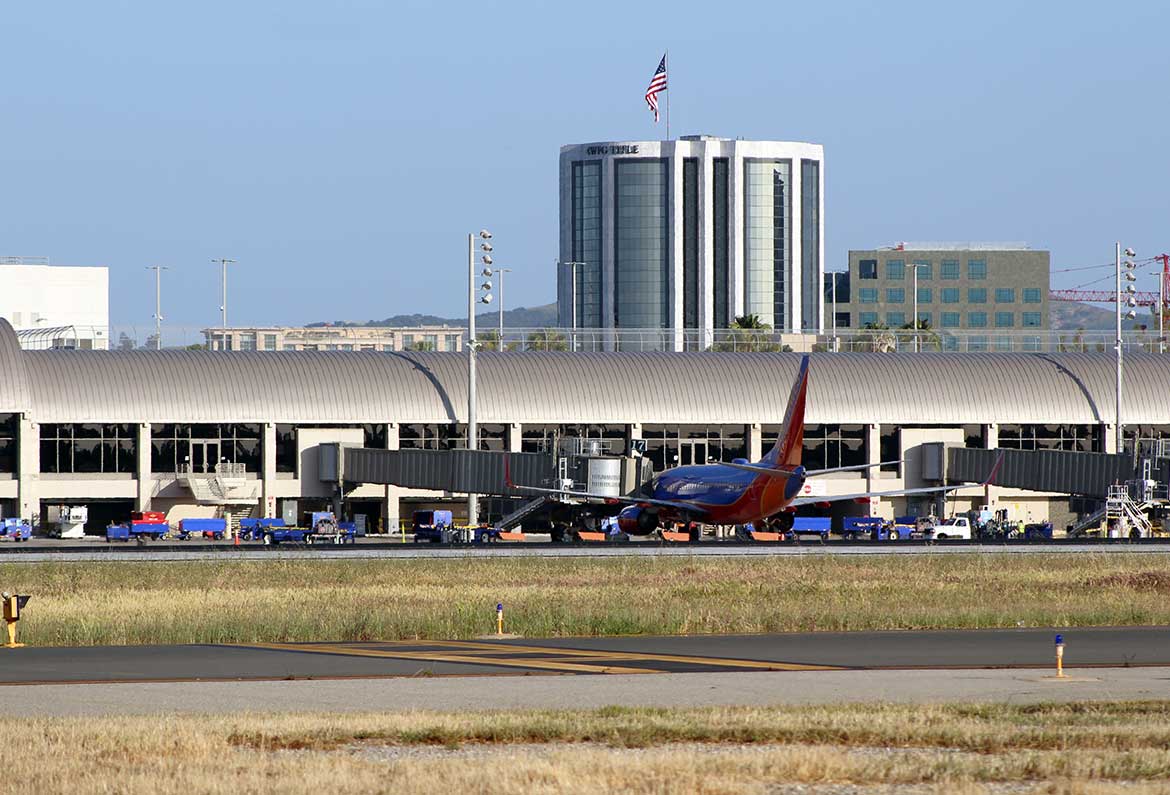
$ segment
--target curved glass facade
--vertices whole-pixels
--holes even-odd
[[[627,158],[614,163],[614,263],[615,299],[614,326],[620,328],[663,328],[668,326],[668,250],[667,239],[668,175],[666,159],[641,159]]]

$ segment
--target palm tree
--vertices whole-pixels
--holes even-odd
[[[569,349],[564,335],[551,328],[546,328],[529,334],[526,340],[526,346],[528,351],[565,351]]]
[[[874,333],[870,334],[864,348],[876,352],[889,352],[897,349],[897,338],[887,325],[877,322],[864,324],[863,329]]]
[[[917,337],[919,341],[919,349],[926,349],[931,348],[938,351],[941,347],[941,340],[938,333],[933,329],[932,325],[928,319],[919,318],[917,324],[911,323],[906,323],[900,327],[901,330],[912,331],[917,331]],[[913,338],[911,335],[906,335],[911,342]]]
[[[772,328],[769,324],[763,323],[756,314],[747,314],[735,318],[729,329],[731,333],[729,338],[712,346],[712,350],[723,351],[780,351],[789,346],[783,346],[773,339]]]
[[[495,351],[500,350],[500,335],[498,330],[486,330],[478,335],[477,339],[478,349],[483,350]]]

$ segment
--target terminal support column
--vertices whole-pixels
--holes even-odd
[[[398,530],[401,517],[400,499],[401,487],[392,485],[388,485],[385,490],[384,507],[383,532],[392,533]],[[399,424],[395,422],[386,423],[386,450],[398,450],[400,446],[400,431]]]
[[[17,466],[18,478],[18,515],[22,518],[33,520],[39,519],[40,509],[39,485],[40,462],[40,433],[38,424],[21,416],[18,427],[18,443],[19,457]]]
[[[152,499],[154,495],[156,483],[152,475],[151,459],[152,455],[151,434],[151,425],[147,423],[139,423],[135,425],[136,437],[136,448],[137,452],[135,474],[137,486],[136,510],[143,511],[148,511],[152,509]]]
[[[261,460],[262,464],[262,472],[261,483],[263,503],[261,513],[263,518],[274,518],[276,514],[276,497],[274,492],[276,483],[276,423],[265,423],[263,427],[262,452]]]
[[[507,432],[506,449],[511,452],[522,452],[522,427],[520,423],[510,423],[507,427]]]
[[[986,449],[994,449],[998,448],[998,423],[991,423],[984,426],[984,441]],[[984,504],[991,506],[995,503],[995,486],[989,486],[984,487]],[[972,506],[973,509],[977,509],[981,506]]]
[[[746,426],[745,431],[745,438],[746,456],[750,462],[757,462],[761,460],[763,456],[762,441],[762,426],[758,423],[754,423]]]

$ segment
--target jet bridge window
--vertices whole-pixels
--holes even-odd
[[[0,414],[0,473],[16,473],[17,451],[17,442],[18,418],[16,414]]]

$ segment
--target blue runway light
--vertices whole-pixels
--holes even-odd
[[[1055,634],[1055,645],[1063,645],[1063,638],[1062,634]]]

